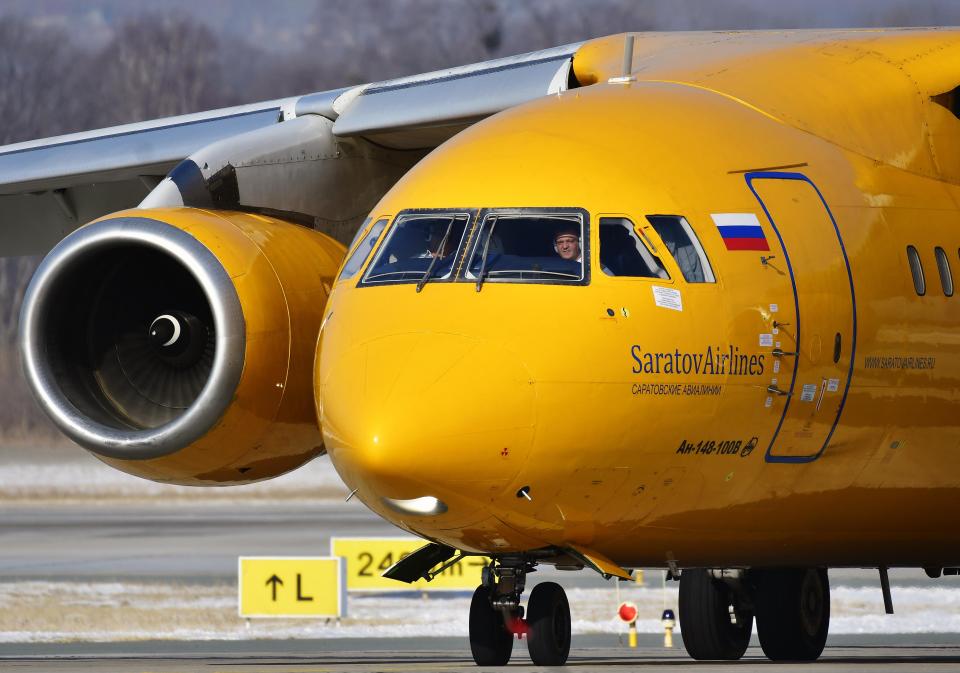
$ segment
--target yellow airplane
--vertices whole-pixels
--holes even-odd
[[[696,659],[739,659],[756,624],[762,650],[774,660],[815,660],[823,650],[830,617],[828,567],[878,567],[887,610],[892,612],[887,567],[922,567],[932,576],[958,573],[960,549],[951,521],[960,486],[957,309],[952,269],[960,259],[960,30],[628,33],[476,66],[243,108],[0,148],[0,244],[20,254],[47,247],[90,216],[105,216],[69,234],[52,248],[27,292],[21,323],[24,370],[42,406],[66,434],[117,469],[171,484],[222,485],[271,478],[326,452],[346,484],[372,511],[430,543],[385,573],[409,582],[464,554],[491,558],[469,609],[471,651],[479,665],[506,665],[516,636],[525,635],[535,665],[563,665],[570,648],[570,609],[561,586],[540,583],[521,607],[526,577],[539,563],[627,578],[632,567],[665,567],[680,584],[679,615],[685,648]]]

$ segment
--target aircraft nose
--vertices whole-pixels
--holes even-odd
[[[320,369],[320,418],[329,455],[349,487],[358,488],[368,506],[380,505],[399,512],[394,503],[409,503],[414,512],[436,498],[456,517],[456,502],[462,510],[499,494],[520,470],[531,448],[535,423],[535,383],[520,359],[499,345],[466,336],[438,333],[385,336],[333,353],[324,342],[322,358],[330,364]]]

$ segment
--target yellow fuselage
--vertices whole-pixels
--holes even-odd
[[[960,499],[959,296],[945,296],[933,248],[942,247],[952,268],[960,272],[960,119],[930,98],[960,85],[960,69],[948,76],[936,65],[956,61],[960,35],[946,32],[721,36],[712,48],[700,36],[641,41],[631,83],[606,83],[618,71],[622,37],[589,42],[574,59],[575,75],[585,86],[501,113],[462,132],[415,167],[370,214],[375,222],[414,208],[473,211],[468,238],[482,209],[579,208],[587,213],[589,283],[581,285],[451,282],[357,287],[362,273],[334,286],[326,311],[315,380],[325,447],[345,482],[372,510],[412,532],[465,550],[493,553],[573,546],[594,550],[624,566],[865,565],[947,565],[960,563],[960,540],[953,531],[953,509]],[[597,222],[604,216],[629,217],[664,263],[670,279],[613,277],[602,272]],[[695,231],[717,278],[714,283],[689,283],[646,218],[650,215],[683,215]],[[716,225],[716,214],[755,215],[770,251],[731,249]],[[448,511],[430,515],[403,514],[385,502],[426,497],[441,499]],[[925,295],[916,294],[906,247],[915,246],[925,271]],[[654,287],[679,290],[683,310],[656,302]],[[916,88],[900,99],[905,71]]]

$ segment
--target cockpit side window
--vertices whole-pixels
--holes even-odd
[[[381,234],[387,223],[387,219],[381,219],[374,224],[360,240],[359,244],[357,244],[342,270],[338,281],[350,279],[358,272],[369,255],[370,251],[374,248]],[[357,237],[360,237],[365,227],[362,227],[358,230]]]
[[[401,214],[389,231],[388,235],[362,280],[362,284],[413,283],[421,282],[428,273],[431,280],[451,280],[458,255],[470,217],[470,213],[431,213],[427,214],[419,213]]]
[[[668,250],[674,258],[686,281],[692,283],[715,283],[715,278],[706,254],[694,232],[685,218],[680,216],[651,215],[646,217],[663,241]]]
[[[630,277],[637,277],[669,279],[669,275],[658,258],[651,253],[638,237],[632,220],[621,217],[604,217],[599,220],[600,256],[601,269],[607,276]]]
[[[473,239],[474,243],[466,267],[465,278],[487,282],[517,282],[579,284],[587,282],[587,266],[584,261],[588,258],[585,214],[581,212],[515,212],[487,211]]]
[[[348,251],[353,251],[355,246],[360,239],[366,232],[368,227],[373,219],[372,217],[368,216],[363,222],[361,226],[357,229],[347,248]]]

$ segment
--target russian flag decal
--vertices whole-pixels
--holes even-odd
[[[770,251],[769,245],[759,221],[753,213],[723,213],[721,214],[711,214],[712,218],[719,231],[727,250]]]

